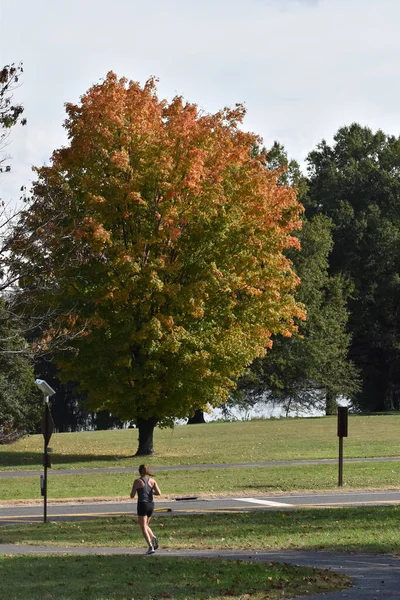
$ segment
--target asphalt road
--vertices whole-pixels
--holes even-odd
[[[156,501],[156,513],[174,514],[228,512],[256,510],[292,510],[298,508],[322,508],[346,506],[375,505],[383,504],[387,505],[400,504],[400,491],[365,491],[349,492],[338,491],[323,493],[268,495],[252,497],[242,496],[232,497],[162,500]],[[136,516],[136,503],[130,500],[119,502],[108,501],[104,502],[90,502],[48,503],[47,508],[48,520],[54,521],[67,520],[73,520],[124,515]],[[0,525],[9,525],[15,523],[41,521],[43,517],[43,503],[32,505],[0,505]]]

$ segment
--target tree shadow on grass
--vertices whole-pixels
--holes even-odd
[[[124,456],[109,455],[79,454],[62,454],[50,453],[52,466],[56,467],[60,465],[74,465],[85,464],[90,466],[90,463],[115,463],[128,461],[130,457]],[[0,454],[0,470],[6,470],[15,467],[30,469],[35,468],[41,468],[43,463],[43,452],[14,452],[2,451]]]

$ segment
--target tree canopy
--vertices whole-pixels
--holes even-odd
[[[261,359],[256,359],[246,374],[239,382],[239,401],[254,403],[261,400],[272,401],[282,406],[286,411],[302,409],[311,411],[316,409],[323,410],[328,414],[336,413],[337,400],[341,395],[350,398],[358,391],[359,384],[356,370],[348,355],[351,336],[347,328],[349,315],[347,305],[349,290],[348,283],[339,275],[329,276],[329,257],[333,244],[331,232],[332,225],[327,217],[320,215],[305,221],[300,236],[302,251],[298,253],[288,253],[294,264],[294,269],[301,281],[295,297],[305,305],[307,312],[307,318],[305,322],[300,321],[298,334],[289,338],[278,336],[274,339],[272,351]]]
[[[328,414],[336,413],[338,396],[351,397],[358,388],[357,372],[348,357],[350,334],[347,327],[348,321],[347,301],[350,290],[348,282],[339,275],[331,277],[329,273],[329,263],[333,245],[331,220],[323,214],[308,218],[303,214],[303,227],[299,233],[301,253],[288,248],[285,252],[300,280],[300,284],[295,292],[296,298],[306,307],[307,319],[299,322],[298,334],[289,338],[274,336],[272,351],[265,357],[256,359],[239,382],[238,392],[233,394],[229,404],[244,406],[253,405],[259,401],[274,402],[287,411],[300,409],[305,410],[324,409]],[[307,205],[308,183],[297,162],[289,159],[283,146],[275,141],[270,149],[258,151],[265,155],[267,167],[273,171],[280,170],[279,184],[295,187],[300,200]]]
[[[9,443],[31,430],[40,418],[42,410],[42,404],[34,385],[33,368],[29,355],[27,342],[23,337],[19,328],[20,322],[10,310],[7,302],[0,298],[0,444]]]
[[[385,135],[382,131],[372,132],[369,128],[354,124],[338,130],[332,146],[323,141],[309,156],[310,190],[307,214],[325,214],[332,220],[334,245],[330,261],[330,273],[342,275],[351,282],[354,288],[349,301],[350,318],[349,325],[352,336],[350,356],[361,372],[362,388],[355,398],[360,408],[370,410],[400,409],[400,350],[399,346],[400,322],[400,206],[400,138]]]
[[[32,266],[22,282],[21,297],[24,302],[33,300],[40,310],[51,308],[57,313],[40,344],[45,344],[59,335],[68,337],[69,352],[57,353],[63,379],[79,381],[81,389],[88,390],[91,408],[106,409],[124,419],[166,424],[209,403],[212,407],[224,401],[247,365],[265,353],[275,333],[290,336],[296,328],[294,320],[304,318],[304,311],[292,295],[298,281],[284,252],[289,247],[299,247],[293,232],[300,227],[301,207],[291,186],[279,184],[280,173],[266,169],[265,158],[251,151],[260,142],[256,136],[240,129],[245,110],[241,105],[209,115],[177,96],[170,102],[158,99],[154,79],[142,86],[109,73],[104,81],[94,86],[83,96],[79,105],[66,104],[69,145],[54,152],[50,166],[38,168],[31,203],[22,216],[13,245],[13,270],[25,272],[27,262]]]
[[[13,278],[8,277],[8,258],[10,229],[16,212],[8,211],[3,201],[0,200],[0,444],[11,442],[31,429],[36,423],[40,409],[40,404],[37,400],[38,394],[35,395],[32,363],[28,345],[24,337],[24,325],[20,315],[14,312],[13,295],[10,288]],[[22,117],[24,109],[22,105],[13,101],[13,93],[22,72],[22,66],[6,65],[0,69],[0,151],[4,151],[4,145],[12,127],[19,122],[24,125],[26,121]],[[11,168],[6,156],[2,155],[0,159],[0,175],[9,172]]]

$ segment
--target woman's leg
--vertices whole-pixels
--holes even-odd
[[[148,517],[146,516],[138,516],[138,521],[144,538],[149,547],[149,548],[154,546],[153,545],[152,538],[153,538],[152,534],[149,534],[147,523],[148,521]]]
[[[155,537],[149,525],[150,519],[151,521],[151,517],[152,516],[148,517],[147,522],[147,530],[149,534],[151,541]]]
[[[159,544],[157,536],[155,536],[149,525],[149,522],[151,518],[151,515],[148,519],[147,528],[149,534],[152,541],[153,546],[156,551],[159,547]]]

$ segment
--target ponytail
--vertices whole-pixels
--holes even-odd
[[[155,476],[149,471],[149,467],[147,465],[143,464],[139,466],[139,473],[141,477],[148,476],[153,477],[151,476]]]

